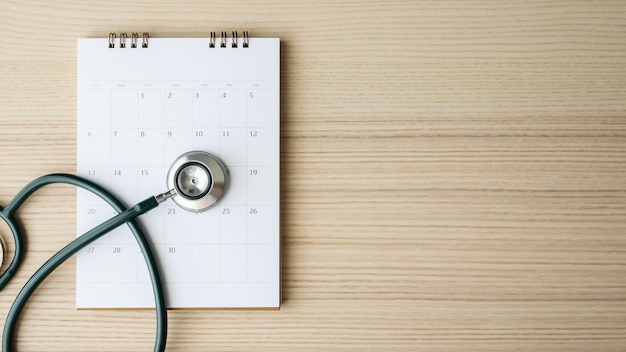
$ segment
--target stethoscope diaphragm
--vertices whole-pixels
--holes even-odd
[[[179,156],[174,162],[170,168],[167,175],[167,188],[175,190],[178,196],[172,198],[173,201],[181,207],[192,212],[201,212],[208,209],[218,202],[225,190],[228,179],[228,171],[222,162],[216,157],[208,153],[200,151],[192,151]]]

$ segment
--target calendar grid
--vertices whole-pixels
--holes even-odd
[[[221,249],[221,236],[217,236],[218,249],[217,250],[217,281],[221,282],[222,277],[221,274],[222,270],[221,265],[222,256]],[[222,223],[221,224],[222,201],[218,202],[220,216],[217,217],[218,229],[221,229]],[[218,151],[219,155],[222,155],[221,134],[223,133],[219,133],[218,136],[219,140],[218,147]],[[218,105],[217,103],[218,112],[218,116],[221,116],[222,112],[222,104],[221,99],[218,99]],[[221,118],[217,118],[218,131],[222,131]],[[218,95],[220,95],[220,91],[218,89]],[[232,187],[228,183],[227,187]]]
[[[138,260],[136,267],[135,279],[137,283],[141,280],[140,276],[140,272],[139,268],[140,266],[139,262],[143,262],[143,260],[139,259]],[[140,102],[138,98],[136,101],[136,109],[137,113],[136,120],[136,124],[139,125],[139,116]],[[139,191],[140,181],[138,178],[136,186],[137,188],[136,198],[140,197]],[[138,245],[136,247],[136,252],[138,256],[138,258],[141,254],[141,252]],[[136,164],[139,165],[140,162],[139,157],[140,159],[139,152],[137,154],[136,160]],[[136,144],[137,151],[139,151],[140,147],[140,142],[138,137],[137,139],[137,146]],[[135,95],[137,95],[140,93],[137,91],[135,91]]]
[[[191,107],[191,112],[192,130],[196,130],[195,108],[193,100],[193,94],[189,96],[189,104]],[[190,270],[191,274],[190,276],[192,279],[192,283],[195,276],[196,267],[192,264]],[[195,263],[195,250],[190,250],[191,263]],[[194,221],[190,221],[191,232],[194,233]],[[195,246],[195,237],[191,237],[192,248],[196,247]],[[194,144],[192,150],[196,150],[195,146]]]
[[[245,279],[244,281],[248,282],[248,259],[247,261],[248,255],[248,228],[249,224],[246,220],[244,229],[245,237],[245,256],[246,260],[245,267]],[[246,217],[249,215],[247,210],[250,205],[248,198],[248,191],[249,189],[248,178],[246,178],[246,195],[245,202],[247,207],[245,209]],[[245,110],[245,123],[247,127],[249,123],[248,114],[248,99],[246,99]],[[249,165],[247,145],[246,144],[245,151],[245,165]],[[253,92],[250,92],[250,96],[252,96]],[[246,138],[248,137],[246,134]]]
[[[179,208],[171,199],[139,219],[148,234],[161,267],[170,307],[266,307],[279,305],[279,169],[279,50],[278,41],[273,39],[256,49],[234,55],[232,51],[210,51],[204,48],[193,49],[195,55],[173,56],[172,46],[192,43],[192,38],[167,41],[171,46],[161,52],[158,45],[150,45],[155,54],[140,59],[132,56],[120,56],[119,51],[99,50],[91,38],[79,41],[79,74],[78,173],[104,185],[129,205],[147,197],[164,191],[166,171],[177,156],[192,150],[201,150],[219,157],[228,169],[229,183],[223,198],[213,207],[202,213],[194,214]],[[153,305],[149,278],[141,252],[128,228],[123,227],[104,237],[88,251],[78,253],[77,276],[77,307],[144,307]],[[97,224],[113,213],[92,197],[79,190],[77,208],[77,228],[81,230]],[[180,60],[190,60],[183,67],[190,67],[200,79],[185,76]],[[95,71],[86,62],[97,62],[105,67]],[[151,67],[149,76],[140,75],[144,67]],[[206,65],[211,60],[218,60],[222,65]],[[250,60],[255,60],[256,66],[245,65]]]
[[[107,261],[109,266],[108,277],[107,275],[108,282],[112,282],[112,258],[111,249],[112,245],[111,240],[111,235],[106,235],[106,242],[108,242],[108,247],[106,252],[108,257]],[[112,130],[114,126],[113,125],[113,113],[114,113],[112,109],[108,109],[111,115],[109,121],[109,129]],[[108,90],[109,103],[111,107],[114,104],[112,91]],[[111,176],[109,173],[107,176],[108,180],[107,185],[107,189],[111,192]],[[113,164],[113,157],[109,151],[109,165]],[[111,134],[109,134],[110,142],[110,146],[113,142],[113,138]],[[114,215],[113,209],[109,207],[109,214]]]

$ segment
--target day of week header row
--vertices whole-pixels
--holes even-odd
[[[155,89],[266,89],[270,88],[266,82],[262,81],[155,81],[147,82],[131,81],[117,82],[100,81],[96,82],[90,82],[89,87],[92,89],[105,89],[109,90],[114,89],[140,89],[144,90]]]

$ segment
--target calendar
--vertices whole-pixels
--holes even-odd
[[[168,191],[166,183],[167,171],[177,157],[189,151],[203,151],[218,157],[228,170],[229,184],[219,202],[206,211],[195,213],[180,208],[171,199],[136,220],[147,233],[159,262],[169,307],[179,308],[280,307],[280,238],[279,231],[280,129],[279,106],[280,48],[279,39],[238,37],[234,33],[230,36],[203,38],[150,38],[133,34],[78,40],[78,118],[77,122],[78,174],[104,187],[129,206],[149,197]],[[154,299],[147,268],[140,250],[127,226],[123,226],[87,246],[77,254],[76,285],[77,308],[154,308]],[[77,237],[116,214],[109,205],[82,188],[77,195]]]

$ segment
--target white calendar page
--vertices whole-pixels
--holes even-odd
[[[220,202],[203,213],[192,213],[179,208],[171,199],[139,218],[138,222],[147,232],[160,263],[169,307],[276,307],[280,306],[279,197],[279,132],[279,99],[280,51],[278,38],[250,38],[248,48],[243,48],[241,38],[237,48],[233,48],[229,37],[226,48],[209,46],[209,39],[172,39],[150,38],[149,47],[108,48],[108,39],[78,39],[78,174],[103,186],[129,205],[166,191],[166,172],[178,155],[197,149],[218,156],[230,172],[230,184]],[[154,307],[153,293],[144,259],[128,227],[124,226],[88,245],[77,254],[76,298],[77,308],[133,308]],[[105,202],[83,190],[79,190],[77,197],[77,236],[84,233],[116,213]]]

